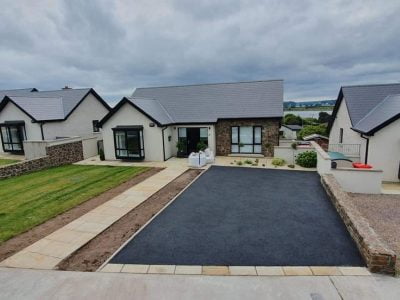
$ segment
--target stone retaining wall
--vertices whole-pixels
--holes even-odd
[[[367,221],[351,203],[348,193],[344,191],[336,180],[333,175],[323,175],[321,180],[324,187],[332,201],[354,241],[355,241],[360,252],[366,262],[368,267],[371,272],[385,273],[394,275],[395,273],[396,254],[383,242],[369,225]]]
[[[74,163],[83,160],[83,151],[82,140],[77,142],[73,142],[50,146],[46,148],[46,156],[30,160],[23,161],[13,164],[0,167],[0,179],[16,176],[35,171],[41,170],[46,168],[64,165]]]

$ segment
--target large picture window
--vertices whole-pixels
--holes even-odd
[[[113,129],[114,133],[115,155],[117,159],[144,159],[144,153],[143,126],[119,126]]]
[[[262,126],[235,126],[231,128],[231,153],[251,153],[262,154]]]
[[[0,130],[2,142],[3,151],[6,152],[23,153],[23,142],[25,139],[25,128],[24,124],[3,123],[5,124],[0,124]]]

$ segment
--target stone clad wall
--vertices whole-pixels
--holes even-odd
[[[83,146],[82,141],[73,142],[57,145],[47,147],[46,151],[49,158],[52,166],[58,166],[73,163],[80,161],[84,159],[83,154]]]
[[[74,142],[61,144],[52,146],[46,147],[47,156],[30,160],[23,161],[13,164],[0,167],[0,179],[14,176],[18,176],[27,173],[40,170],[51,167],[59,166],[74,163],[83,160],[83,150],[82,141],[77,141],[79,142]]]
[[[346,192],[342,189],[340,185],[332,175],[323,175],[321,180],[324,187],[331,200],[342,219],[348,231],[355,242],[368,267],[371,272],[375,272],[391,274],[395,274],[396,254],[382,241],[379,238],[375,231],[370,227],[368,222],[351,203]]]
[[[215,127],[216,133],[216,154],[224,156],[231,153],[231,126],[262,126],[262,155],[272,157],[274,153],[274,146],[278,146],[279,142],[279,135],[280,119],[267,119],[242,119],[220,120],[217,123]]]

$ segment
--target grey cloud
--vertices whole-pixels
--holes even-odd
[[[400,42],[398,38],[400,5],[399,1],[335,1],[277,1],[239,1],[186,1],[182,0],[160,1],[153,0],[83,1],[24,0],[18,1],[5,0],[0,15],[2,22],[0,29],[0,59],[2,66],[0,73],[0,88],[15,88],[33,86],[43,89],[59,88],[67,84],[76,87],[89,86],[95,88],[109,100],[115,102],[124,95],[131,94],[135,87],[146,86],[279,78],[285,80],[285,98],[291,100],[336,98],[340,85],[377,82],[399,82],[400,72]]]

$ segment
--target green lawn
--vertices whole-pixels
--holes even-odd
[[[99,166],[66,165],[68,166],[57,167],[3,180],[0,180],[0,243],[5,241],[59,214],[116,186],[149,169],[145,167],[123,167]]]
[[[2,166],[15,163],[18,162],[19,162],[19,160],[5,159],[0,158],[0,166]]]

